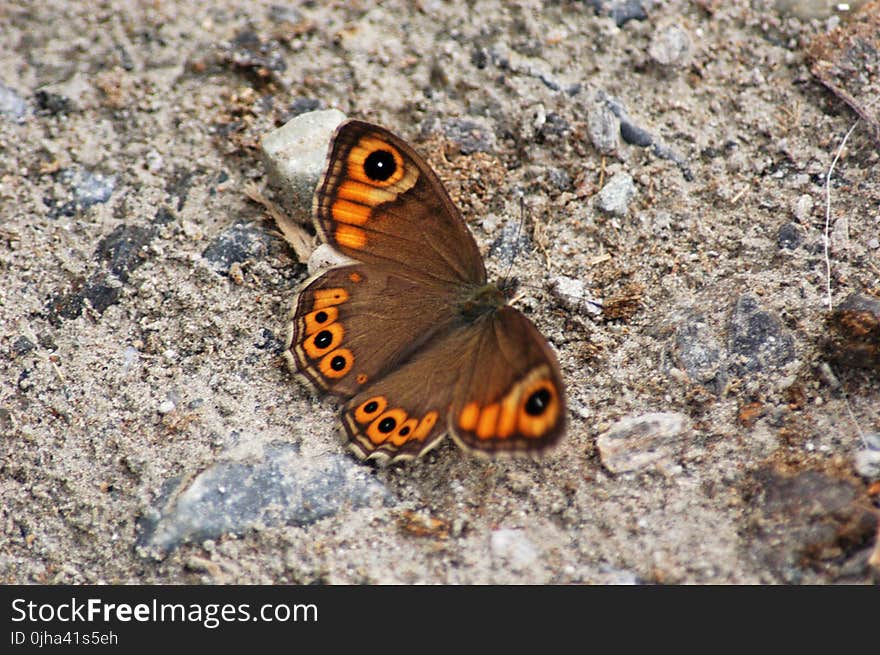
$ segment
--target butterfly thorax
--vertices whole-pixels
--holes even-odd
[[[457,307],[461,315],[467,322],[472,322],[485,315],[490,314],[506,304],[505,298],[501,290],[495,284],[484,284],[486,285],[472,287],[466,290],[462,295]]]

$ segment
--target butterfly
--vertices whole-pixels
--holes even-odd
[[[382,127],[350,119],[338,127],[330,143],[326,167],[313,198],[313,220],[320,238],[354,262],[319,273],[304,282],[291,310],[285,355],[294,373],[319,390],[343,397],[341,420],[345,440],[358,457],[387,463],[419,457],[438,445],[447,434],[464,450],[486,455],[540,452],[558,441],[565,429],[565,392],[556,357],[544,337],[522,313],[509,305],[499,287],[488,283],[485,266],[473,236],[436,174],[412,146]]]

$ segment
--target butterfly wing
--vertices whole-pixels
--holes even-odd
[[[449,433],[462,448],[480,453],[537,452],[556,442],[564,429],[564,392],[555,357],[543,337],[520,312],[505,306],[475,319],[465,317],[459,309],[468,292],[486,283],[485,269],[475,241],[436,175],[412,148],[385,129],[355,120],[340,125],[330,147],[327,168],[314,198],[315,225],[324,240],[359,263],[329,270],[305,282],[292,312],[286,355],[295,370],[318,388],[348,398],[342,413],[344,434],[359,457],[389,461],[414,458],[428,451]]]
[[[353,395],[412,355],[455,317],[451,309],[454,287],[430,286],[384,267],[354,264],[331,269],[305,282],[291,313],[288,338],[285,353],[293,369],[318,389],[347,397]]]
[[[486,275],[481,255],[472,235],[439,179],[420,155],[401,139],[383,128],[357,120],[349,120],[339,127],[331,143],[327,168],[314,196],[313,209],[316,226],[324,240],[346,255],[366,264],[386,266],[426,279],[427,283],[485,283]]]
[[[418,354],[354,396],[343,409],[343,430],[352,450],[361,458],[389,461],[418,457],[437,445],[447,433],[464,449],[484,454],[539,452],[554,444],[564,431],[565,419],[564,389],[555,355],[537,329],[517,310],[506,306],[474,323],[454,326],[427,344]]]

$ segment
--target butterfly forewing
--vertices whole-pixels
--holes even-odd
[[[359,121],[348,121],[338,129],[329,154],[330,163],[315,195],[314,210],[317,226],[324,239],[346,255],[365,263],[394,267],[440,283],[485,283],[485,269],[475,241],[440,181],[424,160],[406,143],[383,128]]]

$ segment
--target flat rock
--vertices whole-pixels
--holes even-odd
[[[15,123],[23,123],[29,110],[27,102],[13,89],[0,82],[0,114]]]
[[[690,419],[681,413],[651,413],[640,416],[623,418],[613,425],[610,430],[598,437],[597,444],[603,465],[613,473],[622,473],[650,468],[674,459],[686,445],[686,441],[691,433]]]
[[[550,282],[550,287],[555,298],[570,311],[598,316],[602,314],[603,303],[601,299],[595,298],[589,295],[586,286],[582,280],[577,279],[562,275],[555,275]]]
[[[608,108],[604,102],[595,102],[589,107],[587,117],[587,129],[591,142],[600,153],[607,155],[615,153],[619,147],[620,137],[620,124],[618,119],[612,111]]]
[[[648,51],[651,58],[660,65],[672,67],[684,67],[690,62],[690,56],[693,46],[688,32],[679,25],[671,24],[657,30],[654,34]]]
[[[268,252],[271,237],[257,225],[251,224],[233,224],[218,235],[203,251],[202,256],[211,263],[213,268],[219,272],[226,273],[232,263],[242,263],[250,259],[258,259],[264,257]]]
[[[143,554],[160,557],[182,544],[216,538],[228,533],[238,534],[263,526],[290,525],[307,525],[334,514],[344,507],[362,507],[377,503],[391,504],[393,498],[386,488],[372,477],[368,470],[343,455],[329,454],[307,459],[300,456],[298,447],[291,444],[274,444],[266,447],[262,459],[255,461],[220,461],[189,481],[169,480],[157,505],[146,512],[139,523],[140,533],[137,543]]]
[[[72,217],[87,210],[93,206],[105,203],[111,198],[116,186],[116,175],[106,175],[100,172],[80,167],[73,167],[60,171],[57,175],[57,180],[59,184],[59,193],[54,197],[48,197],[44,201],[48,209],[49,216],[53,218],[66,217]]]
[[[871,481],[880,480],[880,433],[869,433],[864,436],[866,447],[855,454],[855,469],[858,474],[864,478]]]

